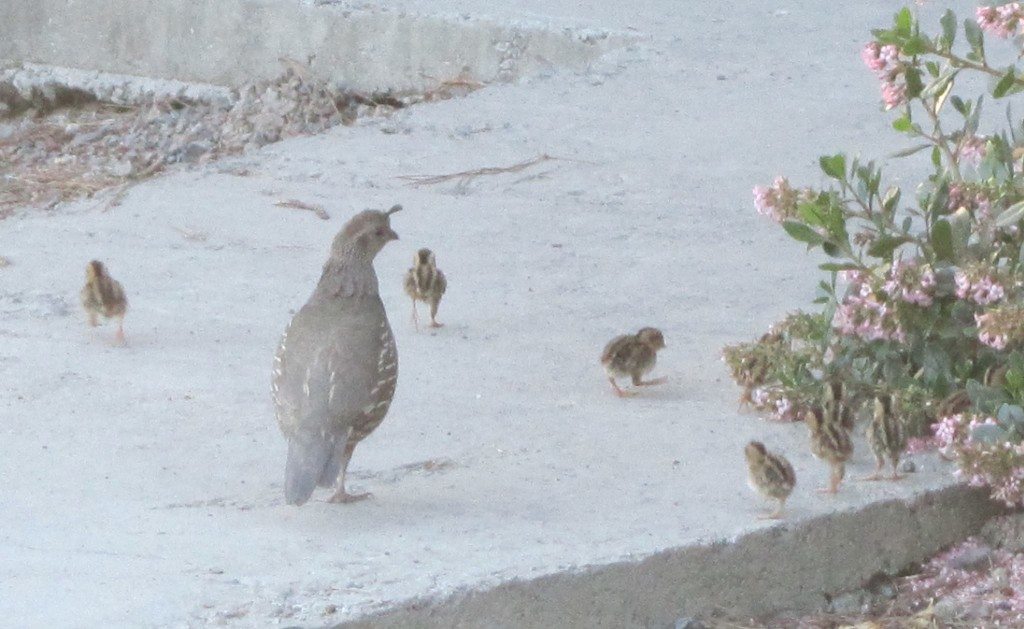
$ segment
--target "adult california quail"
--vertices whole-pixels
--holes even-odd
[[[429,249],[423,248],[418,250],[414,257],[414,266],[408,269],[404,279],[404,290],[412,298],[413,312],[412,318],[415,326],[418,330],[418,317],[415,303],[422,300],[430,305],[431,327],[440,327],[444,325],[436,321],[436,316],[439,304],[447,288],[446,277],[442,271],[437,268],[435,254]]]
[[[333,241],[330,254],[314,292],[286,329],[276,353],[272,384],[278,422],[288,442],[285,487],[286,503],[300,505],[308,501],[316,486],[338,486],[329,502],[349,502],[370,496],[346,493],[345,474],[355,446],[378,426],[388,411],[397,383],[397,349],[380,295],[372,260],[387,242],[399,238],[390,226],[390,215],[402,208],[398,204],[386,212],[371,210],[360,212],[347,223]]]
[[[125,341],[123,326],[123,321],[127,308],[127,300],[122,285],[108,274],[103,263],[97,260],[93,260],[86,265],[86,282],[80,293],[81,302],[88,316],[89,325],[95,327],[98,323],[98,316],[118,319],[116,338],[122,345]]]

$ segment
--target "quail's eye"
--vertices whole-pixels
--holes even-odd
[[[378,228],[375,233],[378,237],[383,237],[385,232],[383,228]]]

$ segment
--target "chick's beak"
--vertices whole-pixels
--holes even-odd
[[[387,234],[388,240],[399,240],[399,236],[398,235],[394,230],[389,228]]]

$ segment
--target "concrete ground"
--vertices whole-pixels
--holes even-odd
[[[948,466],[927,458],[903,484],[850,483],[836,499],[814,493],[828,472],[808,453],[804,426],[770,424],[736,412],[737,393],[717,355],[723,344],[747,339],[813,298],[815,261],[752,210],[750,189],[782,172],[801,184],[821,184],[816,157],[841,149],[879,158],[902,146],[879,111],[877,86],[857,55],[871,28],[889,23],[893,3],[772,2],[751,8],[691,2],[523,2],[514,10],[481,0],[389,3],[389,11],[435,12],[629,33],[636,41],[574,69],[547,66],[456,100],[426,105],[139,184],[117,208],[93,199],[8,219],[0,229],[0,253],[14,263],[0,271],[0,480],[0,615],[22,626],[316,626],[377,616],[376,624],[450,626],[657,626],[720,606],[754,612],[823,601],[823,593],[854,587],[873,572],[919,560],[975,528],[991,509],[977,494],[953,488]],[[315,501],[300,509],[281,504],[285,444],[274,423],[269,391],[271,357],[278,335],[312,289],[332,236],[355,210],[404,204],[393,223],[401,238],[377,258],[383,298],[396,331],[401,367],[397,398],[385,423],[354,454],[353,485],[374,492],[373,500],[342,507]],[[670,383],[629,401],[612,397],[596,359],[608,338],[644,325],[660,326],[668,342],[655,371]],[[746,488],[742,446],[755,437],[790,456],[800,481],[784,524],[756,520],[763,506]],[[93,256],[104,260],[129,293],[128,348],[110,346],[111,330],[88,330],[76,303],[82,267]],[[414,332],[400,279],[416,247],[432,247],[450,281],[438,331]],[[520,172],[415,186],[402,177],[515,164],[541,155],[556,157]],[[273,205],[291,198],[325,205],[331,220]],[[850,476],[871,467],[862,441]],[[912,176],[911,164],[894,162],[894,176]]]

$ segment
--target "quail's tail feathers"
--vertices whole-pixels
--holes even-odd
[[[285,480],[285,499],[288,504],[300,506],[309,500],[331,458],[334,448],[332,442],[317,435],[304,435],[300,433],[291,437],[289,441]]]

